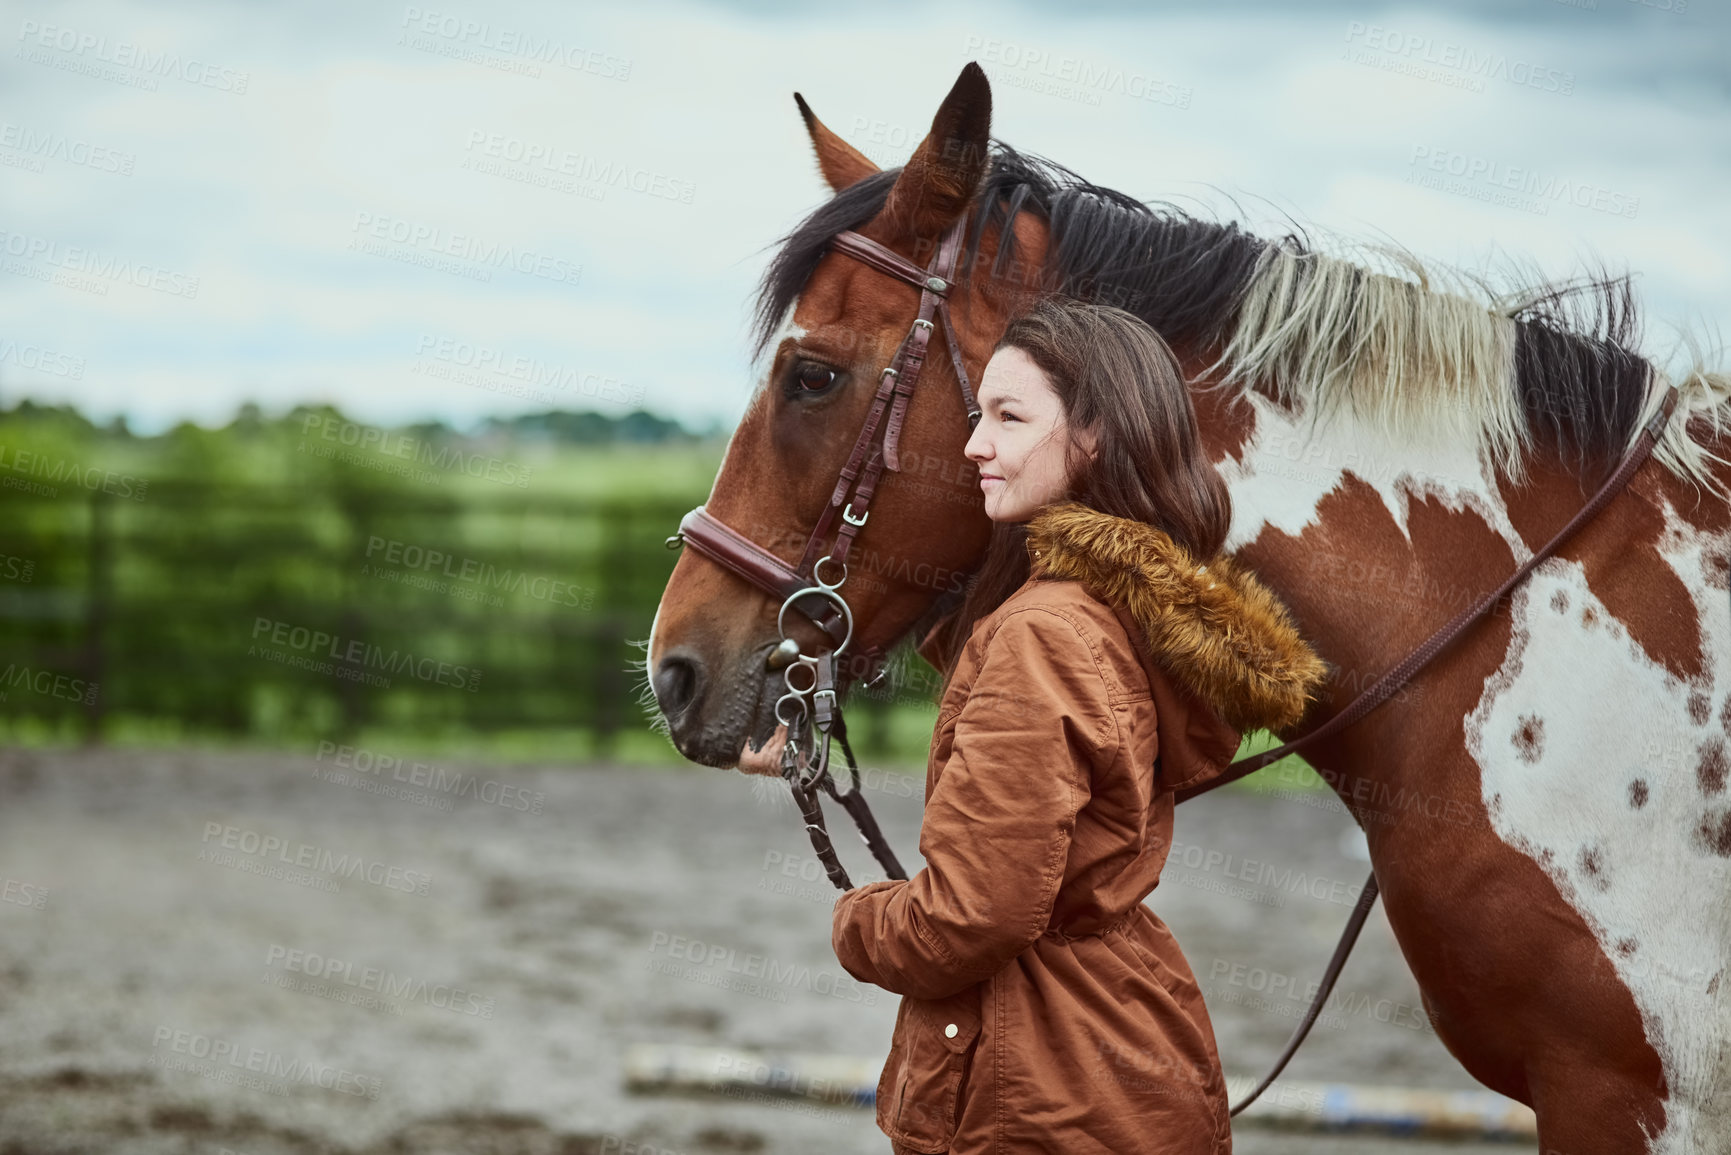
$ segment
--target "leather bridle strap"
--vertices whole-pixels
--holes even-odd
[[[700,505],[683,516],[677,533],[669,541],[685,541],[707,557],[781,601],[810,586],[812,582],[803,579],[779,557],[759,547],[732,528],[709,514],[705,506]],[[845,636],[845,620],[835,605],[826,599],[814,596],[795,604],[838,646]]]
[[[706,556],[781,601],[812,584],[825,541],[839,515],[842,523],[827,556],[846,566],[856,534],[865,526],[883,468],[900,471],[899,440],[908,404],[923,369],[936,316],[942,319],[971,431],[980,415],[945,299],[954,287],[967,217],[964,213],[944,232],[930,268],[923,270],[887,247],[850,229],[831,238],[830,248],[920,289],[919,312],[888,366],[883,369],[868,414],[823,511],[809,535],[798,564],[792,566],[712,515],[701,505],[686,514],[668,545],[686,540]],[[831,600],[814,595],[795,603],[838,645],[844,635],[843,617]],[[869,682],[887,654],[881,644],[863,648],[851,666],[863,665]]]
[[[907,406],[920,377],[933,328],[933,315],[943,306],[947,335],[971,431],[980,416],[953,328],[948,321],[946,299],[953,286],[966,219],[964,213],[944,233],[930,268],[924,271],[880,243],[849,229],[831,239],[830,248],[920,289],[919,311],[890,364],[880,374],[879,385],[865,422],[826,506],[811,534],[798,569],[805,574],[839,513],[843,522],[829,556],[845,564],[857,532],[864,526],[882,469],[900,472],[899,440]],[[888,418],[880,453],[873,439],[888,406]]]

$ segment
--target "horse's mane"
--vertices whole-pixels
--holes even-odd
[[[973,273],[983,234],[993,224],[1003,239],[988,274],[998,278],[1016,262],[1010,222],[1022,211],[1045,220],[1051,239],[1043,271],[1043,288],[1124,308],[1146,320],[1171,342],[1192,345],[1215,359],[1205,375],[1219,374],[1213,387],[1256,391],[1292,411],[1323,418],[1343,404],[1393,437],[1467,438],[1481,446],[1516,485],[1524,481],[1526,457],[1539,447],[1574,459],[1576,472],[1620,457],[1660,400],[1656,389],[1647,408],[1649,380],[1664,373],[1639,353],[1638,315],[1629,276],[1589,275],[1563,284],[1536,279],[1500,292],[1478,275],[1417,257],[1396,245],[1348,242],[1361,264],[1315,251],[1302,226],[1273,242],[1187,213],[1166,202],[1147,203],[1088,181],[1062,165],[994,140],[962,262],[963,278]],[[875,172],[838,193],[784,237],[763,278],[755,309],[754,350],[760,355],[838,232],[861,226],[881,212],[901,168]],[[1723,460],[1698,443],[1719,437],[1731,420],[1731,377],[1705,371],[1698,361],[1680,383],[1679,411],[1653,453],[1672,472],[1718,489],[1703,459]]]

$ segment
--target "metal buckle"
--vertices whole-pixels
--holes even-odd
[[[859,516],[857,518],[852,514],[851,501],[846,504],[842,513],[843,520],[857,527],[863,526],[869,517],[870,510]]]

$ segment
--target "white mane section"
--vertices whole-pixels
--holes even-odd
[[[1516,378],[1516,315],[1534,299],[1531,291],[1500,293],[1475,274],[1422,260],[1399,247],[1347,241],[1364,264],[1272,243],[1261,254],[1224,349],[1204,376],[1224,371],[1215,388],[1234,387],[1244,394],[1254,382],[1264,384],[1282,404],[1297,412],[1324,414],[1351,408],[1359,422],[1388,437],[1410,437],[1424,432],[1466,441],[1518,485],[1526,480],[1526,460],[1533,447]],[[1669,471],[1731,498],[1710,473],[1709,461],[1725,461],[1699,443],[1731,429],[1731,375],[1706,370],[1701,352],[1688,340],[1693,365],[1681,377],[1679,403],[1653,454]],[[1657,409],[1660,387],[1654,387],[1640,424]],[[1660,386],[1670,378],[1655,366]]]

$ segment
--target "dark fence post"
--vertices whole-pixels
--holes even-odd
[[[113,516],[111,496],[99,488],[91,492],[87,564],[87,601],[84,644],[84,671],[89,684],[85,701],[85,740],[87,745],[97,745],[101,742],[106,695],[111,691],[102,684],[107,680],[105,637],[111,611],[112,588]]]

